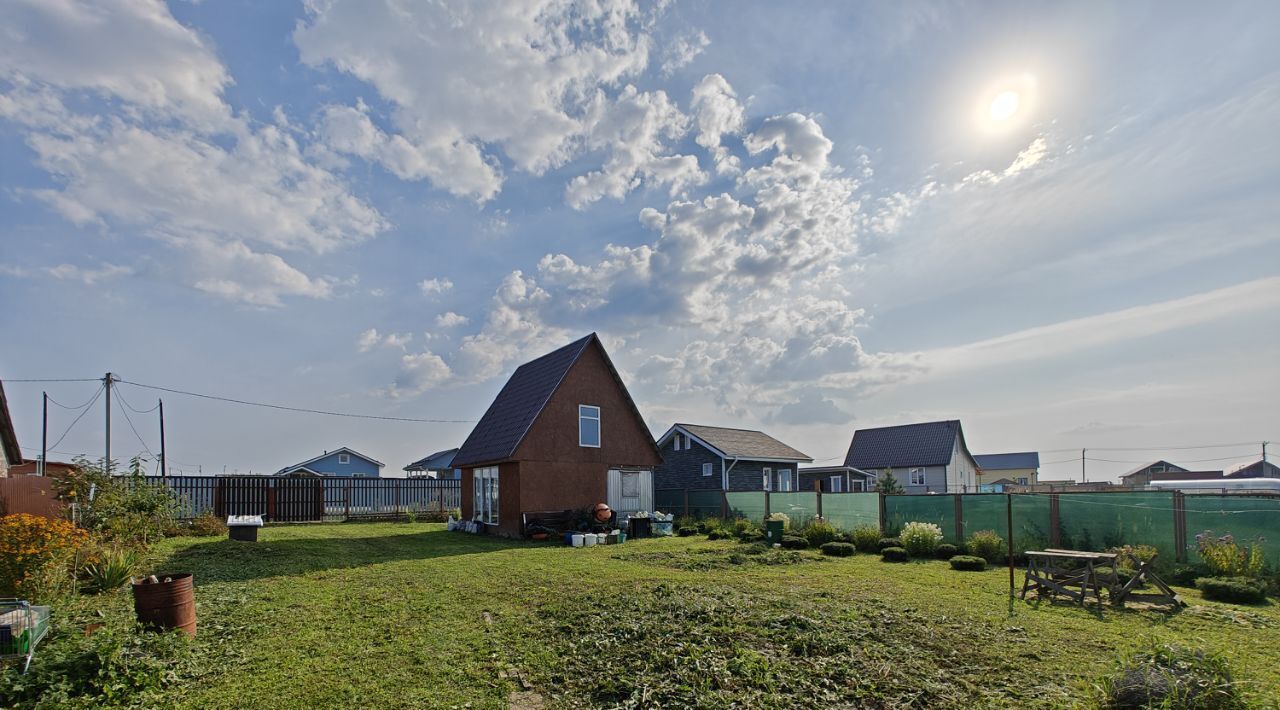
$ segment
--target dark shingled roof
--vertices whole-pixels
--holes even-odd
[[[1016,452],[1008,453],[979,455],[975,454],[974,458],[980,468],[987,471],[1023,469],[1036,469],[1040,466],[1038,452]]]
[[[812,460],[809,456],[760,431],[689,424],[675,424],[680,428],[714,447],[729,457],[744,459],[781,459],[808,462]]]
[[[433,453],[406,466],[403,470],[409,472],[415,472],[431,470],[439,470],[452,468],[453,464],[453,460],[459,450],[457,447]]]
[[[459,467],[509,459],[566,374],[597,335],[592,334],[518,367],[455,455],[453,465]]]
[[[845,465],[861,469],[873,469],[889,467],[930,466],[946,465],[950,463],[957,435],[963,437],[959,420],[943,421],[856,430],[845,460]]]

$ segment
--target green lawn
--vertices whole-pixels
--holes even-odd
[[[195,572],[200,628],[193,659],[167,697],[178,706],[198,708],[450,707],[505,708],[521,674],[549,706],[783,707],[808,706],[922,707],[1063,706],[1071,686],[1107,671],[1117,653],[1150,640],[1172,641],[1226,654],[1260,706],[1280,695],[1280,606],[1235,607],[1204,601],[1195,590],[1181,590],[1191,605],[1176,615],[1009,601],[1005,570],[959,574],[942,562],[887,564],[875,557],[825,558],[815,552],[744,554],[745,545],[699,538],[646,540],[589,549],[527,544],[452,533],[435,524],[380,523],[267,527],[256,545],[216,539],[176,538],[159,546],[156,569]],[[110,598],[86,598],[80,603],[108,606],[108,614],[129,614],[127,591]]]

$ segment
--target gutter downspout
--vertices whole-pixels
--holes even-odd
[[[726,469],[724,466],[726,459],[722,457],[723,481],[723,490],[728,491],[729,489],[729,474],[733,468],[739,461],[739,457],[734,457],[732,462]]]

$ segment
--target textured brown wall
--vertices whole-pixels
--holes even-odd
[[[602,465],[605,471],[611,466],[657,466],[660,462],[647,426],[632,413],[625,396],[610,373],[599,348],[593,344],[575,363],[532,426],[513,457],[518,460],[570,463],[593,463]],[[580,447],[578,441],[578,404],[586,404],[601,407],[601,448]]]
[[[602,502],[607,502],[607,477],[608,465],[598,463],[526,461],[521,463],[523,476],[520,498],[523,512],[556,511],[589,507]]]
[[[521,467],[519,463],[511,462],[499,464],[499,524],[494,533],[514,537],[522,535],[521,511],[529,508],[522,507],[521,498]],[[474,513],[474,498],[473,473],[475,469],[468,468],[462,470],[462,498],[461,515],[464,520],[472,520]]]

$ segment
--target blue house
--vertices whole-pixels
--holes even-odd
[[[403,469],[410,478],[457,479],[461,479],[461,469],[453,467],[453,460],[460,448],[453,448],[436,452],[410,464]]]
[[[332,451],[327,451],[320,456],[281,469],[274,475],[281,476],[295,476],[380,477],[383,463],[346,447],[342,447]]]
[[[663,463],[654,468],[655,489],[746,490],[791,491],[799,490],[798,464],[813,461],[807,455],[760,431],[677,423],[657,441]]]

